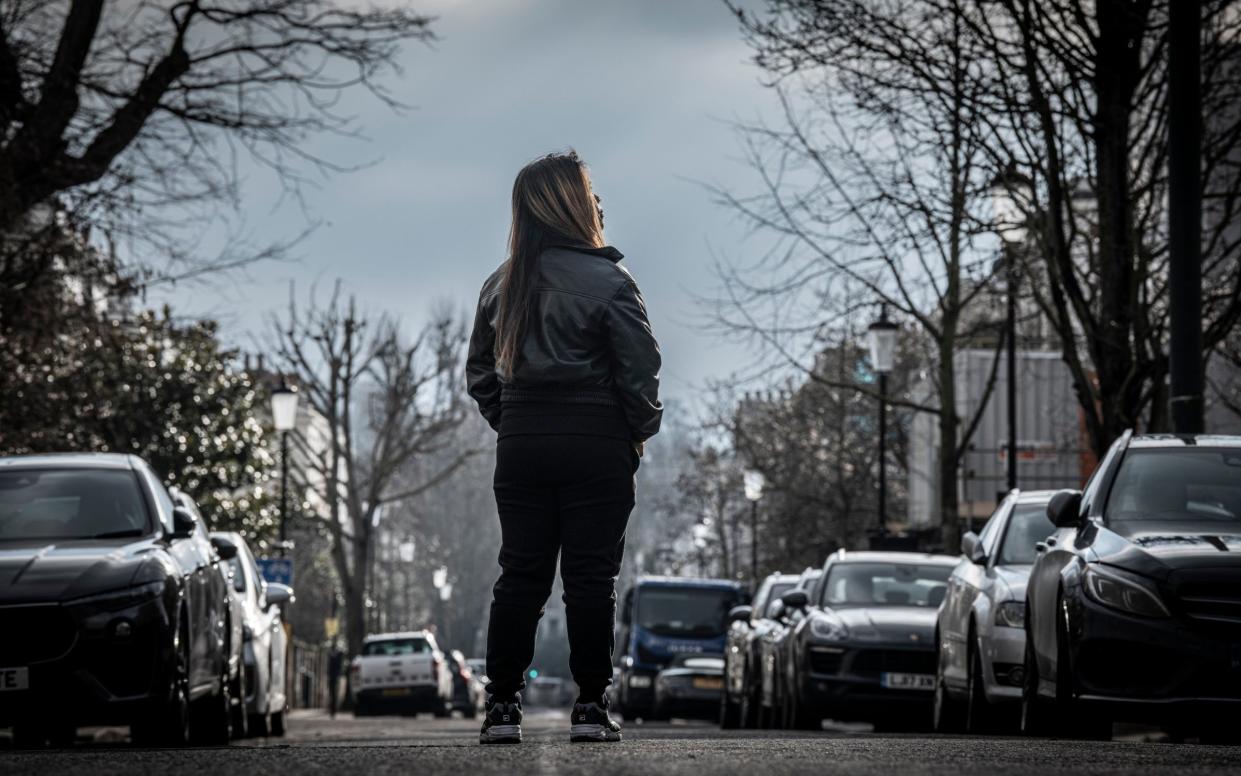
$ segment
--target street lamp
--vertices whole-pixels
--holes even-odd
[[[281,509],[279,529],[279,536],[282,555],[285,553],[287,537],[288,499],[288,434],[296,425],[298,397],[296,390],[288,385],[283,377],[280,386],[271,392],[271,410],[274,428],[281,436]]]
[[[765,484],[765,478],[762,472],[754,469],[746,469],[743,474],[743,481],[745,496],[751,503],[751,574],[755,591],[757,591],[758,581],[758,503],[762,497]]]
[[[887,318],[886,305],[881,310],[880,318],[868,327],[868,342],[871,367],[878,376],[879,395],[878,436],[879,451],[878,528],[880,537],[886,533],[886,413],[887,375],[892,371],[894,364],[898,326]]]
[[[1006,462],[1007,475],[1006,479],[1007,491],[1017,488],[1017,436],[1016,363],[1017,334],[1016,329],[1016,302],[1018,277],[1016,251],[1028,236],[1028,209],[1032,199],[1032,181],[1011,165],[993,179],[991,186],[995,229],[1002,242],[1002,265],[1006,280],[1006,336],[1007,341],[1006,376],[1007,427],[1008,435]]]
[[[703,523],[697,523],[692,527],[693,544],[696,550],[699,568],[699,577],[706,577],[706,566],[705,551],[707,544],[707,538],[710,532],[709,527]]]

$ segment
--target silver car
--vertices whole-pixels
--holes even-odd
[[[243,615],[243,657],[242,686],[238,696],[245,699],[246,736],[284,736],[286,728],[286,713],[289,701],[285,685],[287,640],[280,606],[293,602],[293,590],[285,585],[267,582],[262,578],[253,555],[243,537],[236,532],[212,532],[211,542],[218,547],[226,544],[237,549],[231,561],[234,602]]]
[[[962,538],[963,558],[950,575],[946,597],[939,611],[936,630],[937,665],[933,717],[937,732],[977,732],[1016,727],[1024,677],[1025,619],[1025,589],[1035,555],[1035,545],[1055,530],[1045,512],[1053,491],[1013,491],[1000,503],[979,534],[967,533]]]

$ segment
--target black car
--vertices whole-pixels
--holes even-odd
[[[902,552],[838,552],[827,559],[822,575],[808,593],[798,590],[783,594],[786,607],[808,608],[808,614],[789,634],[783,696],[785,726],[796,729],[819,729],[823,718],[874,722],[877,729],[911,729],[925,726],[930,717],[936,667],[934,633],[937,611],[946,594],[947,581],[959,558],[949,556]]]
[[[1025,732],[1106,738],[1115,719],[1162,723],[1202,738],[1236,740],[1241,709],[1241,437],[1134,435],[1126,433],[1112,446],[1082,491],[1060,491],[1046,509],[1056,531],[1036,546],[1037,555],[1027,587],[1025,671],[1021,723]]]
[[[12,727],[16,746],[71,743],[78,725],[130,725],[135,741],[146,744],[184,744],[191,736],[203,743],[227,743],[230,733],[228,678],[230,651],[226,575],[201,523],[187,508],[174,506],[173,498],[152,469],[136,456],[112,454],[65,454],[0,458],[0,674],[0,726]]]
[[[660,672],[655,679],[653,719],[666,720],[674,717],[689,719],[715,719],[718,713],[724,684],[724,661],[721,655],[695,654],[691,655],[678,655],[669,666]]]
[[[721,696],[720,725],[724,729],[757,727],[760,684],[758,680],[761,638],[775,624],[769,615],[769,608],[783,593],[797,585],[798,575],[781,573],[769,574],[760,585],[751,605],[735,606],[729,613],[730,624],[724,652],[725,667],[724,671],[725,687]]]

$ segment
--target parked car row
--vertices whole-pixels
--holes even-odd
[[[16,747],[64,746],[73,743],[78,726],[128,725],[134,742],[143,745],[223,744],[247,732],[257,717],[256,732],[284,732],[283,636],[278,606],[293,599],[289,587],[259,583],[252,555],[239,536],[214,541],[190,496],[165,487],[157,473],[139,457],[117,454],[62,454],[0,458],[0,633],[0,727],[11,727]],[[258,627],[275,633],[262,647],[267,672],[260,677],[250,672]],[[237,568],[255,575],[238,582]]]
[[[1081,491],[1014,491],[1004,498],[980,532],[963,536],[961,558],[910,553],[838,552],[827,559],[817,580],[772,593],[791,578],[773,574],[759,587],[755,607],[737,606],[731,613],[720,718],[722,727],[768,726],[819,729],[824,718],[871,721],[879,730],[931,727],[939,731],[1002,732],[1108,739],[1115,721],[1162,724],[1177,736],[1232,744],[1241,739],[1236,720],[1241,708],[1241,437],[1124,435],[1113,445]]]

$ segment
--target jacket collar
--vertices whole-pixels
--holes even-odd
[[[569,244],[556,244],[550,247],[560,248],[602,257],[616,263],[625,257],[619,250],[612,246],[605,246],[598,248],[586,246]]]

